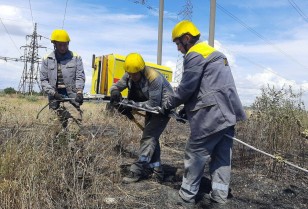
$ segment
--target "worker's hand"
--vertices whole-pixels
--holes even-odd
[[[185,124],[187,121],[187,117],[186,112],[184,107],[181,109],[180,109],[177,115],[178,115],[178,118],[176,118],[176,121],[180,122]]]
[[[159,109],[159,111],[162,115],[169,116],[169,115],[171,111],[171,109],[167,108],[164,106],[163,107]]]
[[[62,95],[57,92],[56,92],[53,97],[54,97],[55,100],[59,100],[59,101],[63,100],[63,99]]]
[[[114,105],[120,102],[121,98],[121,94],[119,90],[115,89],[111,91],[110,104]]]
[[[142,104],[142,108],[152,111],[157,111],[157,107],[153,107],[151,106],[146,102]]]
[[[133,118],[132,111],[132,107],[125,106],[123,105],[119,105],[117,108],[118,112],[126,116],[127,116],[130,120],[132,116]]]
[[[75,101],[81,105],[83,104],[83,94],[81,93],[77,93],[75,99]]]
[[[148,109],[149,105],[147,105],[147,102],[134,102],[132,105],[136,106],[138,108],[143,108]]]
[[[183,119],[187,120],[187,115],[184,107],[181,109],[180,109],[178,113],[179,117],[183,118]]]

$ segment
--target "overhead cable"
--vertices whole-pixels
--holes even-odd
[[[240,54],[239,53],[239,52],[232,50],[226,48],[226,49],[234,54],[237,54],[235,55],[241,57],[245,60],[258,67],[261,69],[271,72],[272,74],[276,74],[275,75],[280,77],[286,80],[287,80],[291,81],[289,79],[283,76],[272,70],[268,69],[268,67],[266,67],[263,65],[257,62],[255,62],[247,57]]]
[[[19,49],[13,40],[11,36],[6,27],[1,18],[0,19],[0,20],[6,32],[13,43],[15,47],[19,52],[22,56],[23,55],[20,51]]]
[[[305,21],[308,23],[308,18],[307,17],[297,4],[292,0],[288,0],[291,5],[296,11],[304,20]]]
[[[152,6],[148,4],[147,4],[145,0],[128,0],[136,4],[141,4],[141,5],[146,7],[148,10],[152,10],[154,12],[158,14],[159,13],[159,9]],[[172,20],[170,21],[176,22],[178,21],[178,17],[176,18],[172,17],[172,15],[170,15],[166,14],[165,16],[164,14],[164,18],[167,19]],[[166,16],[167,15],[167,18]]]
[[[263,36],[255,30],[249,26],[241,20],[227,10],[223,7],[217,3],[217,7],[223,12],[228,15],[232,18],[238,22],[251,32],[261,39],[267,43],[265,44],[267,44],[271,46],[284,55],[289,59],[296,63],[302,67],[306,70],[308,69],[308,67],[304,65],[287,53],[278,47]]]
[[[33,28],[34,26],[34,21],[32,12],[31,1],[29,0],[29,4],[30,10],[32,20]]]
[[[66,12],[68,1],[69,0],[66,0],[66,4],[65,9],[63,20],[62,26],[62,30],[64,28],[64,24],[66,16]]]

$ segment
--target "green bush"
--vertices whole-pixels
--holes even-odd
[[[4,91],[5,94],[15,94],[16,92],[17,91],[13,88],[11,87],[7,87],[9,88],[5,88]]]
[[[297,93],[294,92],[291,87],[287,88],[283,87],[280,89],[268,86],[261,89],[261,96],[257,97],[256,98],[249,111],[248,119],[240,125],[238,134],[241,139],[255,147],[271,154],[276,155],[300,165],[305,165],[306,160],[305,147],[305,141],[301,135],[306,125],[307,112],[301,98],[302,94],[301,92]],[[252,161],[256,163],[258,159],[264,159],[264,162],[268,162],[265,156],[258,155],[250,156],[249,152],[247,153],[240,149],[237,154],[238,154],[242,157],[242,161],[251,157],[247,162],[248,164]],[[274,171],[275,163],[271,165],[264,166],[261,168],[267,168]]]

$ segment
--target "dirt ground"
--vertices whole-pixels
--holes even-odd
[[[234,164],[232,172],[232,179],[230,187],[229,200],[228,204],[223,206],[208,204],[207,201],[201,200],[200,199],[195,208],[216,208],[233,209],[237,208],[242,209],[246,208],[259,209],[304,209],[308,208],[308,189],[307,178],[295,179],[276,180],[268,176],[256,173],[249,169],[239,169]],[[121,184],[122,189],[126,190],[126,193],[135,196],[136,200],[133,202],[137,203],[128,207],[123,205],[123,208],[168,208],[173,209],[182,207],[173,204],[168,198],[168,191],[172,191],[177,192],[181,185],[181,181],[183,172],[179,163],[175,165],[167,161],[163,166],[165,171],[165,181],[161,183],[157,182],[153,179],[149,178],[133,184]],[[205,173],[201,183],[200,192],[209,193],[211,187],[209,179]],[[128,174],[129,165],[122,167],[122,175],[124,176]]]
[[[232,175],[229,196],[229,201],[227,205],[221,206],[209,203],[203,199],[199,200],[194,208],[216,208],[233,209],[237,208],[242,209],[246,208],[259,209],[304,209],[308,208],[308,175],[302,172],[285,165],[277,165],[275,170],[268,172],[264,167],[264,161],[269,160],[267,157],[260,158],[260,164],[247,161],[245,165],[235,154],[233,160]],[[183,162],[185,142],[186,135],[178,135],[179,141],[169,141],[163,137],[161,146],[162,148],[162,160],[165,173],[165,182],[158,182],[154,179],[150,177],[137,183],[129,184],[120,183],[119,186],[125,195],[124,196],[121,204],[117,203],[117,208],[141,208],[170,209],[181,208],[181,206],[175,205],[168,198],[168,194],[171,191],[177,192],[181,185],[183,170]],[[130,164],[137,158],[137,153],[126,151],[125,162],[121,167],[121,177],[128,174]],[[211,190],[210,181],[205,169],[199,193],[207,193]],[[234,149],[238,148],[235,143]],[[180,127],[182,131],[184,127]],[[111,203],[110,208],[113,208]]]

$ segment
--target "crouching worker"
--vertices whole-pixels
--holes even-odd
[[[111,96],[110,103],[116,105],[120,100],[121,96],[120,92],[127,88],[128,88],[128,99],[138,103],[141,107],[148,108],[160,106],[161,107],[164,102],[167,95],[174,93],[170,84],[163,75],[154,69],[147,67],[141,55],[137,53],[132,53],[126,56],[124,66],[125,74],[119,81],[112,86],[110,90]],[[166,126],[170,118],[161,114],[158,114],[146,112],[143,134],[140,141],[139,158],[136,162],[131,165],[129,176],[123,178],[123,183],[131,183],[136,182],[147,177],[149,169],[153,172],[153,176],[159,181],[162,181],[164,176],[163,170],[161,164],[159,138]],[[126,109],[125,111],[130,111]]]
[[[80,108],[83,102],[83,91],[85,83],[85,75],[83,67],[83,63],[81,57],[76,54],[68,49],[70,38],[68,34],[65,30],[56,29],[52,32],[51,37],[51,41],[54,46],[54,51],[45,57],[42,61],[40,72],[40,78],[42,87],[44,91],[48,94],[49,104],[49,108],[56,111],[63,128],[66,128],[68,123],[68,119],[72,117],[71,113],[65,108],[63,104],[60,106],[61,101],[65,98],[71,98],[70,103],[77,109],[78,113],[77,118],[75,118],[75,122],[80,122],[82,118],[82,112]]]

